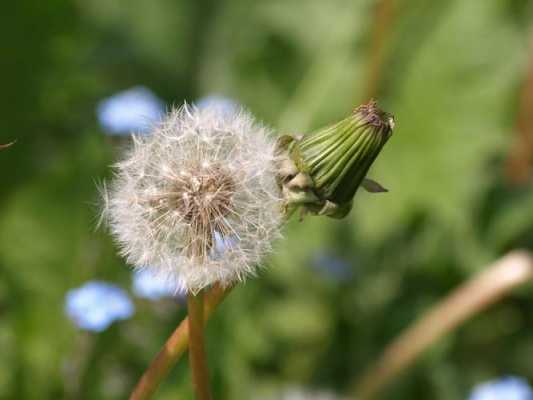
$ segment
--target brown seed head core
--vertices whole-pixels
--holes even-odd
[[[199,162],[191,165],[177,174],[169,174],[166,183],[164,193],[151,199],[156,208],[163,214],[171,213],[180,222],[184,222],[188,225],[187,240],[188,254],[192,257],[203,259],[209,256],[213,243],[213,237],[216,231],[223,237],[231,235],[231,229],[225,218],[233,212],[232,199],[235,192],[235,182],[229,172],[219,165],[205,162]]]

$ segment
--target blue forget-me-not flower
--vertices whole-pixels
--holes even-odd
[[[140,269],[133,272],[133,291],[135,295],[141,298],[145,298],[151,300],[158,300],[167,297],[178,297],[184,294],[184,289],[176,288],[175,284],[159,275],[155,275],[148,269]]]
[[[80,287],[67,292],[65,303],[65,309],[66,313],[76,324],[79,328],[90,331],[99,332],[106,330],[115,320],[124,320],[130,318],[134,312],[134,305],[124,290],[114,285],[105,282],[97,281],[91,281]]]
[[[98,119],[103,129],[110,135],[127,135],[131,133],[147,133],[154,124],[160,121],[164,113],[164,103],[148,89],[142,86],[137,86],[130,89],[123,91],[103,100],[98,104],[97,111]]]
[[[339,282],[348,280],[352,278],[353,272],[350,264],[344,259],[336,255],[321,251],[314,255],[310,264],[313,269],[331,280]]]
[[[199,99],[195,103],[196,107],[200,109],[204,109],[209,108],[217,111],[225,115],[229,115],[233,114],[238,113],[241,107],[238,103],[231,99],[217,94],[212,94]]]
[[[519,377],[509,376],[479,384],[475,387],[468,398],[470,400],[533,400],[533,392],[527,381]]]

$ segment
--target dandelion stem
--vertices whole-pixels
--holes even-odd
[[[533,117],[530,111],[533,106],[533,34],[530,40],[530,57],[528,70],[526,79],[523,85],[517,120],[516,135],[513,146],[507,160],[506,171],[509,180],[513,183],[519,185],[526,185],[531,174],[531,167],[533,164]]]
[[[455,290],[440,302],[431,308],[429,312],[408,328],[390,344],[386,348],[375,364],[368,369],[356,385],[355,390],[356,398],[362,400],[368,400],[373,398],[396,376],[401,372],[406,370],[416,359],[420,355],[439,339],[456,328],[462,323],[499,300],[515,288],[533,279],[533,255],[527,252],[518,250],[510,253],[485,269]]]
[[[366,92],[366,100],[378,96],[380,89],[380,85],[387,56],[387,45],[391,35],[391,28],[396,16],[396,0],[380,0],[376,5],[372,36],[372,43],[370,49],[368,72]]]
[[[187,298],[189,325],[189,364],[191,369],[193,389],[197,400],[211,400],[212,398],[210,391],[209,380],[209,376],[205,346],[204,333],[204,294],[202,290],[199,294],[189,294]]]
[[[188,318],[185,318],[175,330],[150,365],[141,378],[130,396],[130,400],[146,400],[150,399],[157,389],[159,385],[168,374],[173,365],[175,365],[186,350],[188,346],[189,338],[189,327]],[[216,285],[205,294],[204,309],[203,317],[206,322],[219,304],[223,301],[227,294],[231,291],[232,287],[223,288],[221,285]]]

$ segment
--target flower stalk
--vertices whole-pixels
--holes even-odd
[[[212,400],[209,384],[209,376],[207,364],[207,358],[205,349],[204,328],[204,294],[201,292],[197,294],[188,294],[187,301],[189,321],[189,364],[191,369],[193,389],[197,400]]]
[[[466,321],[478,314],[507,295],[517,287],[533,280],[533,255],[527,251],[515,250],[485,268],[479,273],[463,284],[435,305],[389,344],[375,363],[369,367],[356,384],[354,394],[357,399],[364,400],[370,400],[375,398],[391,380],[401,373],[406,371],[418,357],[440,339],[454,330]]]
[[[131,394],[129,400],[147,400],[151,398],[156,391],[159,385],[168,374],[171,368],[176,364],[187,349],[189,342],[189,319],[185,318],[179,325],[168,339],[164,346],[153,360],[148,368],[144,373]],[[225,288],[220,285],[215,285],[205,293],[204,308],[203,318],[206,323],[209,318],[217,307],[231,291],[232,287]]]

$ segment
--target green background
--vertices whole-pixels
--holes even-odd
[[[307,132],[346,116],[353,107],[373,96],[396,117],[396,130],[369,174],[391,191],[386,195],[357,194],[353,212],[343,221],[314,218],[291,221],[261,277],[236,288],[218,310],[208,330],[208,348],[213,387],[217,399],[252,399],[294,386],[324,389],[347,395],[357,378],[389,341],[459,284],[511,249],[533,247],[533,190],[530,180],[518,184],[505,170],[517,136],[517,115],[528,70],[533,4],[528,0],[358,1],[138,0],[22,1],[3,2],[0,17],[0,143],[17,139],[16,145],[0,152],[0,399],[124,399],[171,331],[184,316],[183,306],[170,301],[151,302],[136,299],[137,315],[95,336],[78,331],[62,312],[65,292],[91,279],[109,280],[129,290],[132,276],[105,230],[94,230],[98,215],[96,183],[111,176],[109,167],[125,142],[105,136],[96,121],[95,104],[116,92],[142,83],[171,105],[217,93],[235,99],[281,133]],[[382,399],[464,399],[473,384],[505,374],[516,374],[533,380],[533,295],[528,285],[471,320],[431,348],[383,392]],[[161,387],[156,399],[191,398],[190,376],[184,358]],[[350,264],[342,280],[329,273],[315,261],[323,255]]]

